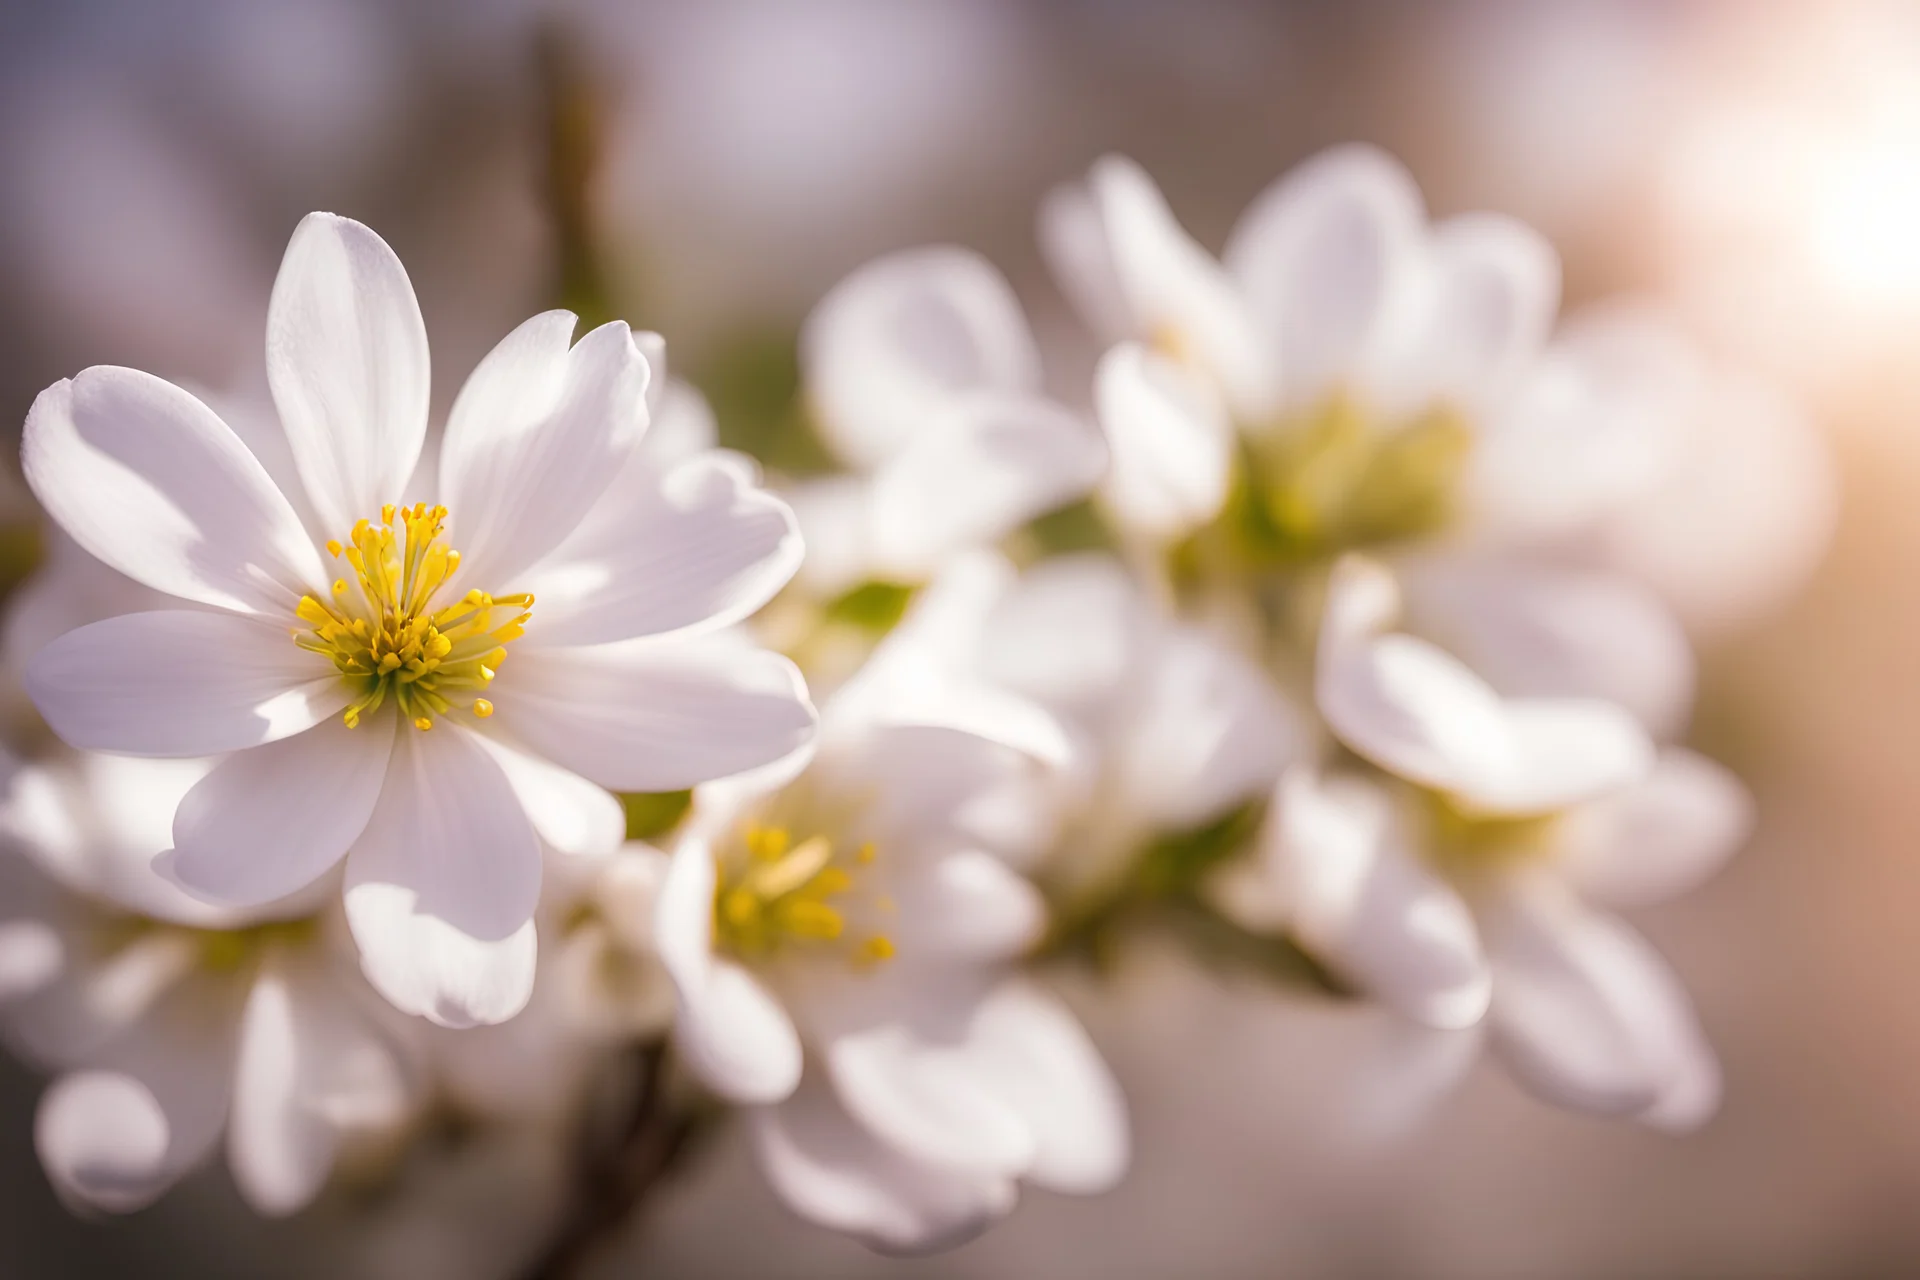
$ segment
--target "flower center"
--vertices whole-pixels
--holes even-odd
[[[473,589],[443,607],[435,608],[436,596],[459,567],[460,556],[441,535],[448,509],[417,504],[411,508],[383,507],[379,525],[364,519],[356,522],[347,545],[330,540],[328,554],[352,567],[352,577],[335,579],[328,602],[304,595],[295,611],[307,628],[293,635],[299,647],[324,655],[359,692],[342,717],[353,728],[391,697],[404,717],[420,730],[430,730],[436,717],[461,709],[483,718],[492,714],[493,704],[481,695],[507,654],[505,646],[522,634],[534,600],[531,593],[497,597]]]
[[[1298,417],[1241,433],[1242,452],[1234,483],[1221,517],[1178,549],[1177,565],[1190,573],[1285,568],[1333,557],[1342,551],[1425,537],[1442,529],[1453,516],[1459,482],[1473,437],[1470,423],[1453,407],[1438,402],[1397,421],[1371,411],[1351,395],[1333,393]]]
[[[796,843],[787,827],[751,823],[744,833],[744,857],[729,867],[723,862],[714,902],[716,942],[744,958],[762,959],[792,944],[803,943],[842,949],[856,964],[871,965],[891,959],[896,952],[892,938],[881,929],[867,927],[896,908],[886,895],[858,895],[860,873],[877,859],[874,845],[863,842],[849,852],[819,833]]]
[[[1507,867],[1551,856],[1561,831],[1560,813],[1526,816],[1489,816],[1467,813],[1439,793],[1422,791],[1427,820],[1426,847],[1433,862],[1442,868],[1469,871]]]

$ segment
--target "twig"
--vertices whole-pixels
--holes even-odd
[[[591,1255],[629,1222],[663,1178],[675,1168],[707,1118],[699,1108],[674,1104],[669,1078],[672,1066],[668,1041],[663,1038],[638,1049],[633,1060],[640,1081],[626,1116],[612,1142],[597,1143],[593,1132],[582,1133],[581,1156],[572,1181],[565,1213],[537,1257],[519,1273],[523,1280],[564,1280],[575,1275]]]

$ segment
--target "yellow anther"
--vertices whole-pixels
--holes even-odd
[[[781,903],[778,910],[780,922],[786,929],[797,937],[827,941],[837,939],[844,931],[845,921],[839,912],[824,903],[808,898],[794,898]]]
[[[750,855],[759,860],[770,861],[778,859],[789,846],[790,836],[787,830],[781,827],[770,827],[754,824],[747,829],[745,840]]]
[[[875,862],[873,847],[862,844],[836,856],[836,844],[829,834],[813,834],[795,843],[790,828],[772,823],[749,822],[740,829],[735,858],[721,857],[714,902],[714,924],[718,945],[749,958],[767,957],[790,944],[816,946],[832,943],[851,962],[864,965],[892,956],[892,940],[859,925],[870,920],[877,901],[883,910],[892,909],[889,900],[862,895],[860,867]],[[858,945],[847,936],[858,931]]]
[[[832,843],[824,836],[814,836],[798,845],[776,860],[759,863],[749,872],[744,882],[763,897],[770,899],[792,893],[806,885],[825,869],[832,856]]]
[[[347,727],[351,729],[359,726],[361,713],[359,707],[349,706],[343,714],[343,720]]]
[[[809,887],[810,891],[821,896],[833,896],[848,891],[854,883],[851,873],[841,867],[830,865],[818,871]]]
[[[415,718],[412,722],[414,727],[419,730],[424,732],[429,730],[433,727],[433,723],[431,719],[425,716],[421,716]]]
[[[738,928],[745,927],[754,921],[760,913],[761,900],[751,892],[743,888],[737,888],[724,895],[721,901],[721,913],[728,922]]]
[[[292,635],[298,647],[327,657],[357,692],[344,718],[350,726],[364,719],[392,694],[403,717],[424,730],[439,716],[466,709],[483,718],[493,713],[492,703],[472,695],[492,680],[507,651],[505,646],[525,632],[531,596],[509,597],[517,609],[512,617],[492,614],[493,599],[480,589],[464,593],[464,602],[437,608],[435,598],[461,561],[441,538],[447,508],[419,503],[381,508],[379,525],[356,520],[349,541],[331,540],[326,548],[353,571],[331,582],[331,604],[307,596],[294,609],[304,628]]]

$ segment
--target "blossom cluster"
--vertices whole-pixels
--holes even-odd
[[[1827,509],[1833,483],[1816,434],[1766,386],[1714,367],[1650,307],[1612,303],[1562,318],[1556,254],[1526,226],[1489,214],[1430,221],[1410,175],[1379,151],[1345,147],[1310,160],[1254,200],[1217,258],[1188,235],[1148,175],[1116,157],[1046,199],[1038,225],[1047,260],[1103,352],[1088,386],[1062,393],[1008,280],[972,251],[936,246],[873,261],[822,299],[800,335],[802,417],[835,466],[789,476],[723,447],[702,394],[669,374],[660,336],[547,311],[506,335],[431,424],[428,337],[404,267],[373,230],[327,213],[299,223],[271,294],[265,348],[272,409],[210,403],[146,372],[97,366],[46,389],[26,416],[21,461],[49,524],[43,568],[10,603],[4,662],[20,688],[0,816],[0,1026],[19,1053],[53,1073],[35,1124],[47,1176],[75,1207],[124,1212],[151,1202],[223,1141],[237,1187],[261,1213],[297,1212],[335,1179],[377,1177],[436,1115],[564,1124],[592,1114],[594,1083],[638,1045],[684,1111],[736,1110],[770,1185],[797,1214],[892,1252],[957,1244],[1011,1210],[1022,1184],[1093,1194],[1122,1177],[1131,1152],[1122,1090],[1049,977],[1172,924],[1290,986],[1366,1002],[1488,1054],[1549,1103],[1680,1131],[1706,1121],[1719,1100],[1718,1066],[1678,978],[1617,914],[1700,884],[1746,839],[1753,803],[1734,775],[1686,746],[1696,640],[1757,618],[1796,585],[1820,547],[1779,545],[1777,512]],[[1757,450],[1796,491],[1726,481]]]

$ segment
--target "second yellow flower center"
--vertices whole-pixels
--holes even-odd
[[[492,714],[493,704],[482,695],[507,653],[506,646],[522,634],[534,600],[530,593],[496,597],[475,589],[436,609],[437,596],[459,567],[460,556],[441,535],[448,509],[417,504],[411,508],[383,507],[380,523],[357,521],[346,544],[330,540],[326,550],[353,571],[333,581],[330,601],[304,595],[295,610],[305,628],[293,636],[299,647],[326,656],[357,691],[343,718],[352,728],[390,699],[417,730],[430,730],[436,717],[463,710],[482,718]]]
[[[789,944],[806,942],[844,948],[857,964],[875,964],[892,958],[896,949],[891,935],[874,925],[897,909],[883,894],[860,899],[855,893],[860,871],[875,862],[877,852],[870,842],[845,851],[823,834],[796,843],[786,827],[750,823],[744,832],[745,857],[722,867],[714,902],[716,941],[747,959],[763,958]]]

